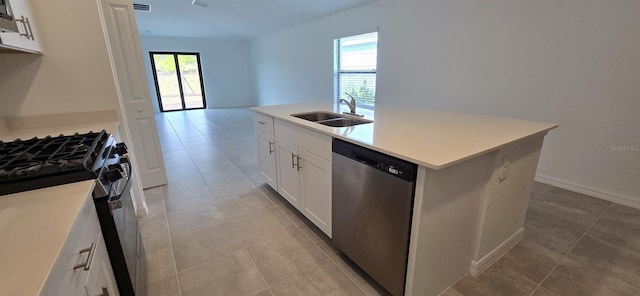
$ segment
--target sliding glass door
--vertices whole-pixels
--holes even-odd
[[[160,108],[161,112],[182,110],[201,109],[205,108],[206,104],[202,74],[199,53],[157,52],[150,52],[151,64]]]

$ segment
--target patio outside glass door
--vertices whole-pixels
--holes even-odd
[[[183,110],[202,109],[206,107],[204,88],[199,53],[159,52],[150,52],[151,63],[160,109],[162,112]]]

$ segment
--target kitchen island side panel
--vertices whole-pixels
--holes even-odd
[[[473,256],[473,250],[476,233],[481,201],[485,186],[491,172],[491,154],[485,154],[441,170],[433,170],[423,167],[419,167],[411,234],[406,287],[405,295],[427,296],[439,294],[467,273]]]
[[[478,229],[474,252],[474,256],[471,268],[471,273],[477,275],[496,261],[522,238],[522,231],[539,158],[544,136],[540,136],[535,138],[522,141],[501,149],[496,153],[492,166],[491,178],[487,182],[482,202],[481,213],[478,223]]]

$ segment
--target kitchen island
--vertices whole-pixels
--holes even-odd
[[[318,192],[322,186],[312,186],[316,183],[327,185],[327,168],[331,162],[331,139],[335,138],[418,164],[409,248],[405,295],[437,295],[468,272],[477,275],[497,260],[522,238],[525,214],[544,137],[557,124],[430,110],[411,109],[389,106],[376,106],[374,110],[359,109],[365,118],[374,122],[346,127],[331,127],[292,116],[313,111],[346,112],[347,107],[329,102],[258,107],[254,107],[260,169],[267,182],[331,238],[331,231],[330,194]],[[292,154],[291,165],[295,167],[297,155],[298,172],[302,168],[300,179],[299,196],[292,194],[290,173],[286,171],[288,153]],[[274,162],[260,154],[265,148],[272,157]],[[304,180],[308,174],[325,181]]]

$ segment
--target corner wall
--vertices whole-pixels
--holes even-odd
[[[199,52],[205,89],[205,95],[207,103],[207,108],[220,108],[250,106],[255,105],[249,48],[249,41],[239,40],[225,40],[198,38],[166,37],[159,36],[140,36],[142,51],[150,90],[155,113],[159,113],[158,99],[151,68],[149,51]]]
[[[332,99],[333,83],[333,60],[332,39],[337,35],[379,27],[377,103],[483,114],[558,123],[560,127],[550,132],[545,140],[536,178],[562,187],[640,208],[640,133],[640,2],[628,0],[616,1],[555,0],[527,1],[496,0],[489,3],[470,0],[407,0],[403,1],[378,1],[262,37],[252,42],[252,50],[258,105],[267,105]]]

